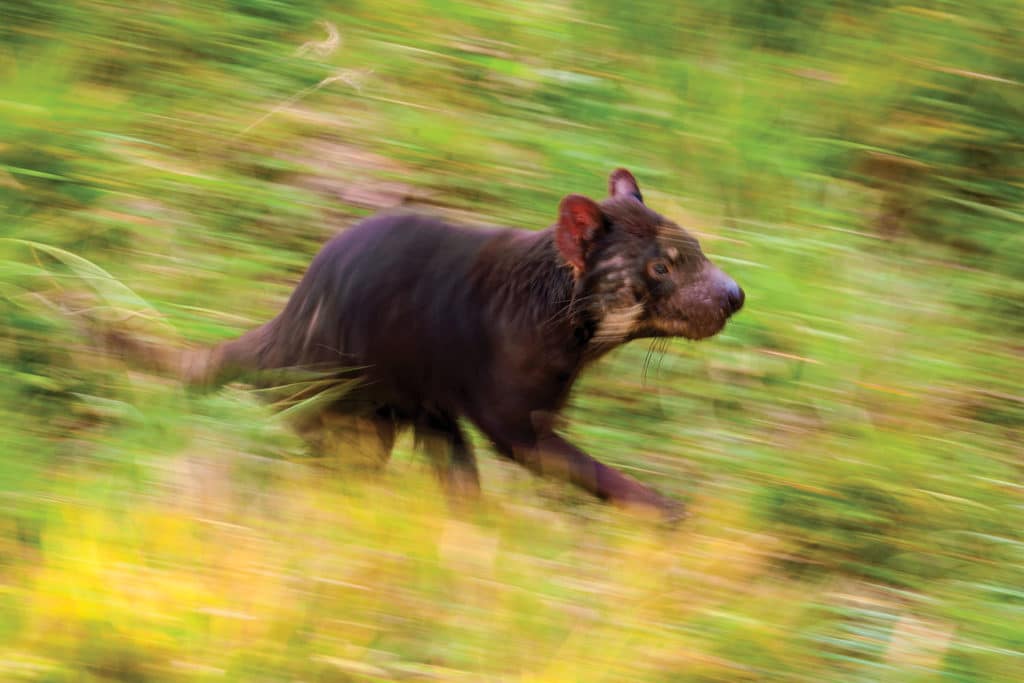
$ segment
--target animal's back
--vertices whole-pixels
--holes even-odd
[[[368,219],[330,240],[316,256],[282,313],[268,327],[271,339],[262,364],[271,367],[314,366],[363,368],[369,388],[387,402],[455,404],[469,389],[469,382],[487,366],[490,344],[482,318],[483,308],[471,284],[471,274],[480,251],[497,233],[493,231],[454,227],[434,218],[410,215],[387,215]]]

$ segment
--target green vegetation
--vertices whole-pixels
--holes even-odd
[[[1016,0],[888,2],[755,1],[498,3],[241,0],[143,2],[4,0],[0,3],[0,416],[0,680],[23,681],[303,680],[1015,682],[1024,670],[1024,396],[1021,379],[1024,296],[1024,7]],[[424,465],[404,443],[385,473],[367,477],[344,460],[311,459],[268,409],[240,387],[201,397],[105,356],[58,306],[71,298],[87,301],[96,315],[171,343],[225,339],[274,314],[323,239],[361,215],[405,200],[475,221],[543,228],[569,191],[601,196],[606,173],[620,164],[635,171],[652,206],[690,228],[748,292],[747,307],[721,336],[698,345],[676,340],[661,351],[636,342],[599,364],[578,387],[568,429],[581,446],[688,503],[695,516],[676,530],[652,528],[481,453],[486,498],[477,510],[450,511]]]

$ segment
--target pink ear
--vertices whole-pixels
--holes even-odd
[[[561,254],[575,269],[580,270],[584,268],[586,256],[593,240],[604,223],[604,217],[597,203],[583,195],[567,195],[559,204],[559,219],[556,231],[556,244]]]
[[[629,171],[623,168],[619,168],[612,173],[609,178],[609,195],[612,197],[631,196],[642,202],[643,198],[635,178]]]

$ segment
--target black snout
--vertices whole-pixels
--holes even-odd
[[[745,299],[745,294],[741,287],[735,282],[730,280],[726,288],[730,315],[739,311],[743,306]]]

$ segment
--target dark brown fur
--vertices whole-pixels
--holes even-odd
[[[193,383],[212,383],[243,372],[289,368],[359,369],[360,386],[326,408],[306,430],[322,443],[331,430],[356,418],[371,426],[385,452],[389,451],[397,428],[412,425],[446,484],[455,489],[478,489],[476,462],[458,421],[469,418],[493,443],[499,452],[538,473],[560,476],[604,499],[668,510],[675,506],[645,485],[591,458],[555,433],[553,424],[582,368],[611,349],[634,338],[681,336],[696,340],[714,335],[743,303],[743,291],[705,258],[695,238],[645,206],[633,175],[620,168],[609,178],[610,197],[599,204],[576,194],[563,199],[557,224],[540,232],[507,229],[471,230],[413,214],[371,217],[329,241],[316,256],[282,312],[271,321],[236,340],[183,356],[176,368]]]

